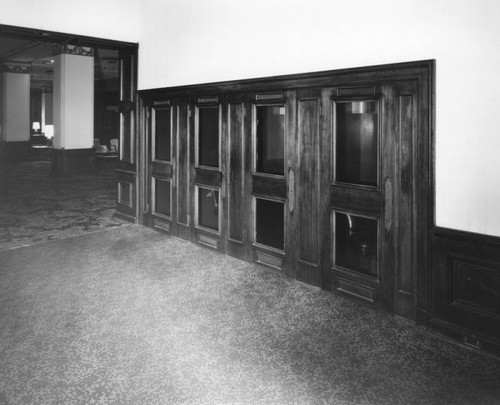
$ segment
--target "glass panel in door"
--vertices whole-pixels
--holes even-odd
[[[260,244],[284,251],[285,218],[285,206],[283,202],[270,200],[262,198],[255,198],[256,210],[256,242]]]
[[[377,186],[378,162],[378,113],[377,102],[373,100],[362,100],[360,101],[354,101],[338,102],[335,106],[336,128],[335,162],[336,172],[336,181],[361,185],[372,186]]]
[[[382,232],[385,216],[384,208],[385,194],[380,180],[392,172],[392,155],[385,160],[380,152],[384,146],[389,152],[391,143],[386,131],[381,131],[382,123],[380,117],[382,98],[340,98],[330,97],[330,106],[332,125],[331,141],[332,149],[331,155],[332,181],[330,185],[330,196],[332,269],[338,288],[345,292],[374,302],[382,296],[381,292],[387,286],[381,275],[389,255],[382,253],[388,246],[387,234]]]
[[[281,106],[267,106],[256,106],[256,172],[260,173],[280,175],[284,175],[285,138],[285,107]]]
[[[289,214],[288,203],[288,192],[287,185],[288,175],[286,167],[288,149],[293,148],[291,140],[287,138],[288,131],[287,114],[287,102],[265,104],[254,104],[252,117],[253,123],[253,159],[252,186],[252,216],[251,220],[253,224],[252,242],[253,256],[257,262],[277,268],[284,269],[287,246],[287,227]]]
[[[198,135],[197,139],[198,145],[198,166],[204,166],[218,168],[219,166],[219,139],[220,135],[219,126],[219,106],[209,107],[198,108]]]
[[[334,218],[335,247],[334,245],[335,258],[334,262],[337,267],[351,270],[372,276],[377,277],[378,273],[378,221],[374,218],[369,218],[337,211]]]
[[[154,160],[160,161],[171,162],[171,157],[172,131],[171,124],[172,117],[171,116],[171,108],[155,108],[153,111],[154,132],[153,147],[153,152]]]
[[[194,191],[194,237],[196,242],[221,251],[225,250],[225,238],[226,221],[222,221],[224,217],[223,204],[223,192],[224,184],[222,167],[224,163],[221,157],[221,137],[222,109],[219,104],[210,103],[208,106],[202,104],[195,106],[194,140],[195,146],[195,163],[193,183]]]

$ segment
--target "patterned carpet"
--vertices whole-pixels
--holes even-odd
[[[122,227],[6,251],[0,253],[0,403],[19,404],[498,404],[500,400],[500,361],[453,344],[422,329],[342,297],[301,284],[264,268],[236,260],[145,228],[128,225]]]
[[[18,203],[32,215],[34,210],[55,220],[56,226],[40,222],[41,232],[30,246],[12,248],[27,242],[12,224],[4,241],[8,247],[0,252],[0,404],[343,404],[500,404],[500,360],[450,342],[419,327],[375,311],[361,303],[293,281],[274,271],[237,260],[146,228],[120,223],[114,226],[106,208],[96,206],[87,213],[82,212],[99,198],[97,189],[88,185],[73,189],[87,204],[61,198],[56,204],[87,220],[69,222],[64,230],[64,216],[26,200]],[[103,181],[90,178],[71,181],[50,180],[43,190],[60,187],[56,194],[64,197],[73,184]],[[50,232],[57,227],[63,228],[60,236]],[[25,224],[26,234],[38,229]],[[98,189],[111,193],[112,185]],[[78,236],[64,234],[66,228]],[[14,202],[13,190],[7,197]]]
[[[103,171],[92,176],[69,178],[50,177],[50,161],[30,161],[12,163],[0,166],[0,251],[50,240],[58,239],[107,228],[122,226],[125,222],[112,217],[116,201],[116,178],[113,170]]]

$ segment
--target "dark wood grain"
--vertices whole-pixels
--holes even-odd
[[[297,182],[298,234],[298,259],[313,264],[317,267],[318,259],[319,246],[318,235],[318,219],[319,163],[319,102],[319,98],[307,99],[298,99],[298,138],[299,162],[297,170]],[[318,285],[318,279],[314,284]]]
[[[189,125],[188,106],[183,104],[177,106],[177,126],[176,130],[177,146],[177,222],[183,225],[189,225],[188,214],[189,216],[190,189],[189,174],[189,140],[188,133]]]
[[[414,281],[415,270],[414,257],[415,251],[413,243],[414,238],[413,203],[414,199],[415,175],[414,166],[415,162],[414,151],[415,123],[414,98],[413,94],[399,95],[399,184],[397,185],[399,206],[398,231],[399,250],[398,255],[399,261],[397,266],[396,283],[395,313],[409,319],[416,319],[416,306],[414,290],[415,280]]]
[[[253,183],[253,195],[267,196],[283,200],[287,200],[287,189],[285,180],[281,178],[275,178],[256,175],[252,175]]]
[[[244,228],[243,224],[245,204],[244,183],[244,103],[230,103],[228,106],[228,133],[229,157],[227,178],[228,186],[228,238],[234,241],[241,242],[243,241]]]

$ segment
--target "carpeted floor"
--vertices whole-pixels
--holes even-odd
[[[367,306],[294,281],[266,268],[242,262],[142,227],[124,226],[0,252],[0,404],[442,404],[500,404],[500,361],[454,344],[423,329],[385,314],[376,313]]]
[[[126,223],[113,217],[116,200],[116,177],[113,168],[102,170],[94,175],[71,178],[50,177],[50,161],[44,159],[38,161],[16,162],[6,164],[0,161],[0,251],[50,240],[54,240],[113,227],[121,226]]]

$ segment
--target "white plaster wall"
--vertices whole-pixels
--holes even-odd
[[[141,7],[139,62],[139,85],[141,89],[354,67],[436,58],[437,67],[436,88],[436,221],[439,226],[500,236],[500,113],[500,4],[498,0],[291,0],[142,0]]]
[[[54,70],[54,92],[53,96],[54,108],[54,133],[53,146],[58,149],[84,149],[93,147],[94,129],[94,57],[76,55],[60,54],[55,57]]]
[[[130,42],[137,42],[139,29],[139,6],[140,0],[9,0],[0,0],[0,24],[32,28],[116,40]]]
[[[3,126],[4,140],[8,142],[14,142],[29,141],[31,129],[30,128],[30,74],[12,73],[3,73]]]

